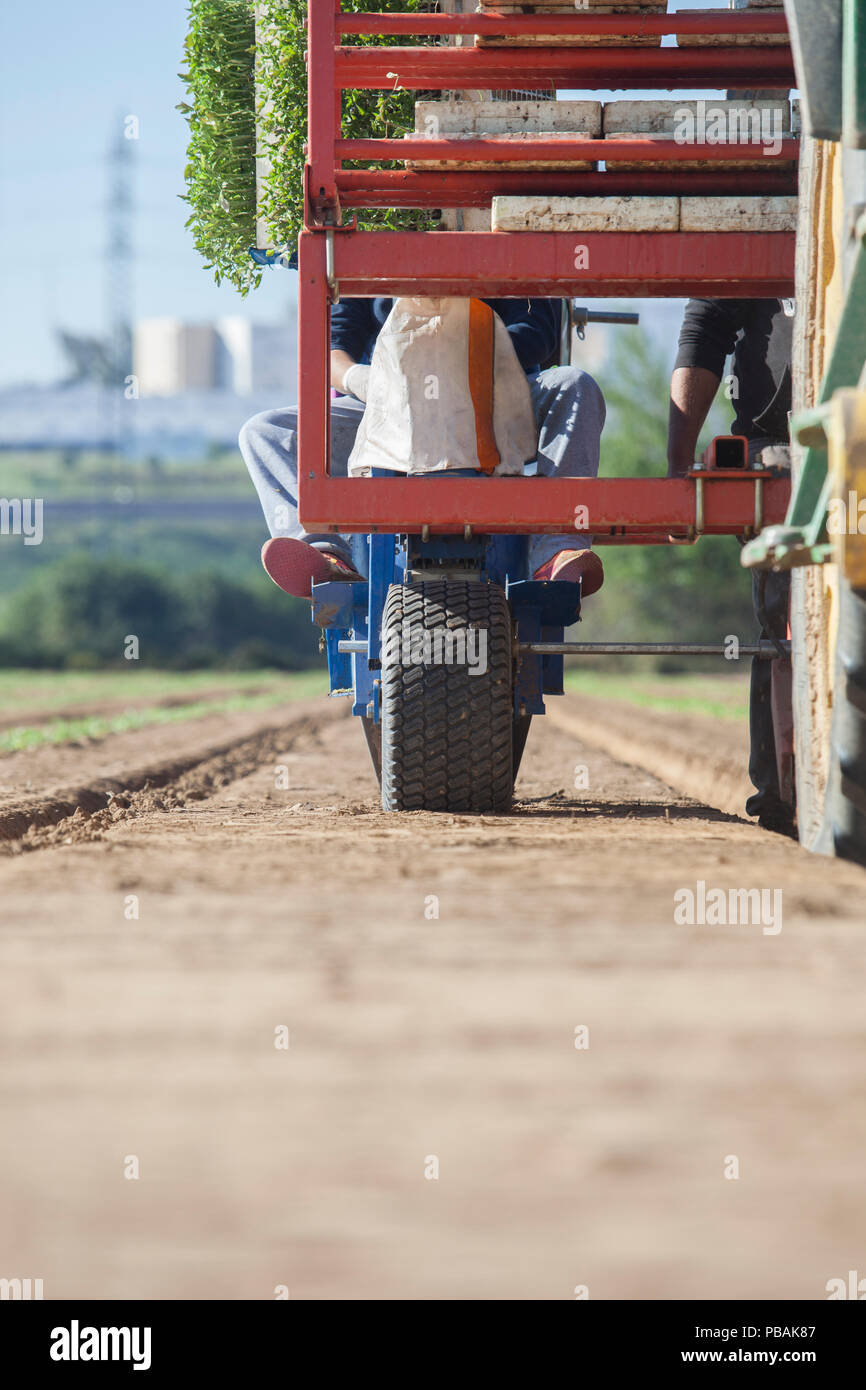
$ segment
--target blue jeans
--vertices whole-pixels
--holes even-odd
[[[605,404],[600,388],[588,374],[575,367],[555,367],[528,377],[539,433],[536,467],[538,477],[597,477],[601,434],[605,418]],[[352,562],[350,536],[308,534],[299,523],[297,501],[297,408],[286,408],[257,414],[242,427],[239,438],[241,452],[260,499],[270,534],[304,540],[318,548],[325,549]],[[331,402],[331,474],[344,477],[364,406],[350,396]],[[573,532],[563,535],[537,535],[530,538],[529,565],[531,574],[562,549],[583,549],[591,546],[591,536]],[[448,472],[433,475],[447,480]]]

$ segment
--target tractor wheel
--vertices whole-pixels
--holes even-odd
[[[802,663],[799,689],[795,682],[795,729],[799,723],[797,770],[799,836],[809,849],[866,864],[866,593],[851,588],[842,575],[837,575],[838,622],[836,626],[831,693],[820,687],[821,662]],[[802,615],[795,601],[792,610],[792,628],[796,639]],[[822,749],[816,758],[816,744]],[[811,735],[811,748],[805,745]]]
[[[797,790],[797,823],[801,842],[810,850],[866,863],[866,591],[852,588],[837,562],[792,570],[791,615],[794,724],[794,762]],[[800,148],[797,253],[797,310],[794,321],[793,385],[795,414],[815,405],[839,323],[842,295],[854,265],[846,250],[853,215],[863,198],[862,178],[841,178],[839,146],[804,135]],[[794,448],[794,482],[801,456]]]
[[[390,587],[382,622],[381,712],[382,722],[382,807],[387,811],[505,812],[510,807],[513,783],[512,720],[512,628],[510,612],[502,588],[481,582],[440,580]]]
[[[824,628],[822,652],[797,641],[803,632],[815,641],[815,623],[810,633],[801,596],[795,593],[791,608],[791,626],[794,637],[794,705],[796,796],[798,803],[799,838],[811,851],[866,864],[866,596],[837,573],[830,608],[837,605],[838,619]],[[823,648],[830,648],[828,664]],[[829,680],[822,674],[828,667]]]
[[[836,649],[836,674],[834,686],[834,707],[831,731],[831,769],[825,819],[834,854],[866,865],[866,592],[853,590],[843,579],[840,585],[840,610]]]

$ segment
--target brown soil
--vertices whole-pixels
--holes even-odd
[[[63,789],[117,794],[7,842],[0,864],[0,1056],[0,1276],[43,1278],[45,1298],[271,1298],[280,1284],[295,1298],[568,1299],[584,1284],[593,1298],[824,1298],[826,1281],[863,1267],[866,1213],[862,1199],[864,1018],[864,873],[823,859],[666,786],[692,758],[696,729],[678,717],[634,713],[616,734],[611,707],[570,696],[532,730],[512,816],[384,816],[360,730],[339,701],[296,704],[285,714],[234,716],[111,738],[92,748],[45,751],[0,762],[6,805],[61,802]],[[672,895],[701,881],[710,887],[782,889],[784,927],[676,925]],[[587,741],[631,738],[628,766]],[[655,759],[665,730],[671,771],[639,771],[634,761]],[[708,799],[714,750],[703,729]],[[138,1181],[123,1178],[130,1155],[141,1165]],[[578,1027],[589,1028],[589,1049],[574,1048]],[[289,1028],[289,1048],[274,1048],[278,1027]]]

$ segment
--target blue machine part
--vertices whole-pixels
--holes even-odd
[[[329,670],[330,694],[353,697],[353,714],[380,720],[381,621],[390,585],[404,581],[408,566],[433,560],[472,565],[483,578],[504,588],[515,621],[518,641],[562,641],[565,628],[580,619],[580,592],[572,583],[531,581],[526,578],[528,538],[516,536],[481,537],[469,540],[445,535],[422,541],[417,537],[373,534],[353,537],[353,561],[368,583],[331,581],[313,586],[312,620],[324,630]],[[514,716],[544,714],[544,695],[563,693],[563,656],[524,655],[519,660],[514,695]],[[346,639],[366,642],[366,652],[340,654],[338,643]]]
[[[519,580],[506,585],[506,596],[516,621],[518,642],[562,642],[566,627],[580,619],[580,591],[574,584],[566,582]],[[545,710],[543,695],[563,694],[564,661],[561,655],[543,656],[530,654],[520,656],[514,695],[514,716],[543,714]]]

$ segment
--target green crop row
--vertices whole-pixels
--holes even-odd
[[[179,106],[191,128],[185,177],[190,214],[187,222],[206,267],[213,270],[217,284],[225,277],[244,294],[260,283],[261,271],[249,257],[249,248],[256,245],[256,155],[268,158],[270,168],[261,188],[258,211],[267,230],[268,250],[293,252],[303,223],[303,172],[306,135],[306,0],[191,0],[184,54],[188,99]],[[406,91],[388,92],[365,90],[344,92],[342,130],[346,138],[399,137],[414,126],[414,94]],[[412,211],[372,210],[358,212],[358,225],[365,228],[428,225],[429,214]],[[345,12],[414,11],[425,8],[425,0],[342,0]],[[353,44],[404,44],[413,40],[354,37]]]

